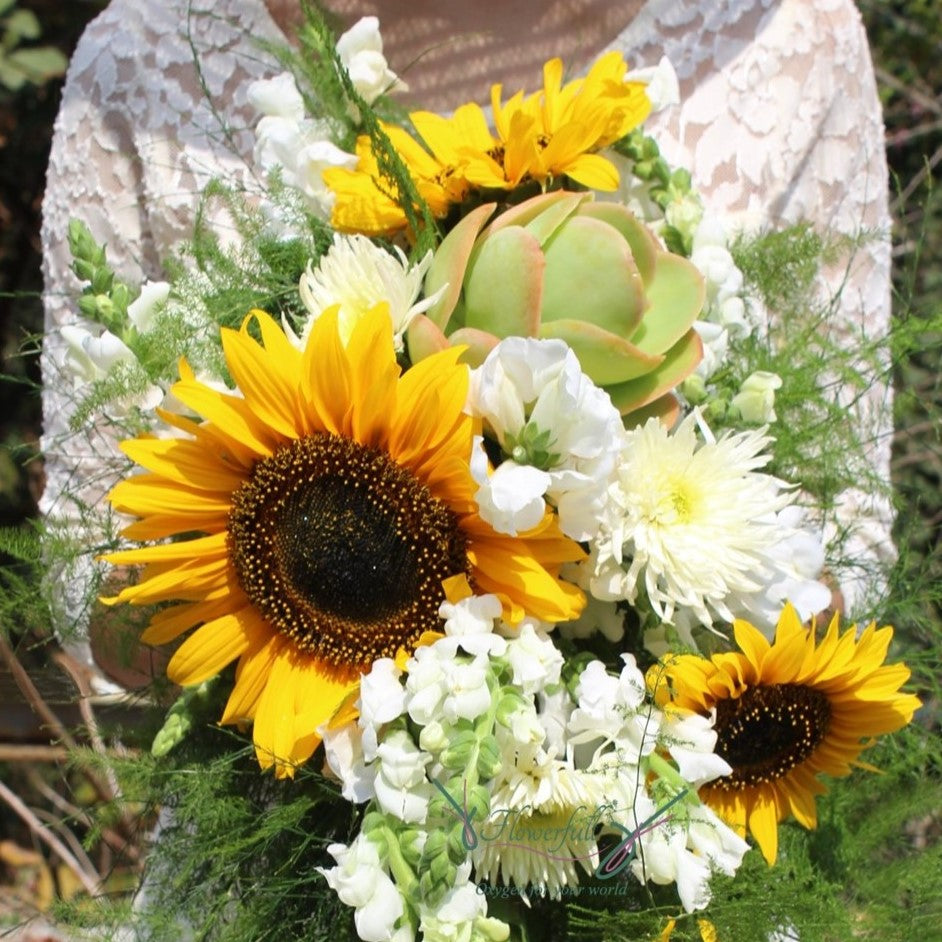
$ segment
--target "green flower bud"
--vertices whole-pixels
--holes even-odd
[[[705,380],[697,374],[692,374],[685,379],[680,388],[687,401],[692,405],[698,405],[704,402],[707,397],[706,384]]]
[[[419,745],[422,750],[430,753],[435,754],[445,747],[448,742],[448,737],[442,724],[437,721],[432,721],[422,729],[419,735]]]

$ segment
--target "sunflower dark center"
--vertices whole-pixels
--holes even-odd
[[[733,769],[732,774],[712,783],[713,787],[735,790],[770,782],[782,777],[808,757],[825,737],[831,716],[831,707],[825,694],[813,688],[798,684],[774,684],[750,688],[737,699],[727,699],[717,703],[717,716],[715,726],[718,736],[716,751]]]
[[[386,453],[334,435],[322,434],[299,440],[256,464],[250,477],[234,495],[229,520],[229,550],[242,590],[275,627],[303,649],[337,666],[360,667],[415,643],[424,630],[439,629],[438,609],[444,598],[442,579],[469,570],[465,537],[454,513],[408,470],[395,463]]]

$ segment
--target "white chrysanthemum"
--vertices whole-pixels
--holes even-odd
[[[335,234],[332,246],[320,259],[315,269],[309,264],[299,283],[299,292],[303,303],[310,315],[298,336],[285,324],[286,336],[300,349],[304,348],[313,323],[325,309],[339,304],[339,330],[345,343],[358,319],[380,303],[387,302],[393,326],[396,351],[403,350],[403,335],[414,317],[436,302],[438,293],[417,303],[424,277],[431,263],[432,253],[428,252],[419,264],[411,266],[402,251],[396,246],[394,256],[362,235],[350,236]]]
[[[476,497],[482,517],[503,533],[531,528],[540,519],[544,494],[556,507],[562,532],[576,540],[590,540],[595,534],[605,491],[613,474],[624,431],[620,415],[605,392],[598,388],[582,371],[575,354],[563,341],[513,337],[502,340],[473,374],[468,406],[471,413],[482,417],[509,460],[488,478],[475,474],[481,487]]]
[[[593,548],[591,590],[598,598],[635,600],[642,586],[657,616],[671,624],[677,609],[688,609],[701,624],[711,626],[715,615],[732,622],[734,609],[745,598],[760,592],[775,576],[768,559],[769,550],[792,534],[776,517],[794,499],[782,481],[760,471],[770,460],[764,450],[770,441],[764,429],[724,435],[719,440],[703,440],[697,433],[698,414],[693,413],[671,434],[655,418],[628,434],[616,485],[612,487],[600,534]]]
[[[605,807],[606,797],[594,787],[593,777],[581,774],[566,762],[541,751],[537,761],[514,765],[505,763],[491,796],[491,811],[487,820],[477,828],[479,843],[471,855],[479,879],[494,883],[512,884],[521,890],[529,886],[556,898],[560,896],[564,887],[579,884],[578,865],[587,874],[592,873],[599,862],[595,830],[600,821],[598,809]]]

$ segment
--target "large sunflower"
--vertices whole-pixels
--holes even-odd
[[[779,620],[773,644],[747,622],[734,622],[735,638],[740,651],[713,655],[711,659],[685,654],[668,661],[665,668],[674,704],[703,714],[716,709],[717,753],[731,765],[732,773],[701,788],[699,796],[743,834],[748,827],[770,865],[777,856],[777,825],[791,813],[806,828],[816,827],[815,796],[827,790],[815,777],[821,772],[835,777],[849,774],[853,766],[866,767],[856,759],[875,736],[898,730],[909,722],[920,703],[916,697],[899,691],[911,672],[902,664],[882,665],[894,630],[872,624],[857,638],[853,627],[839,635],[839,618],[836,614],[817,647],[813,628],[804,627],[792,606],[786,606]]]
[[[142,638],[149,643],[162,644],[199,625],[171,657],[167,676],[180,685],[198,684],[237,659],[235,682],[221,722],[253,723],[258,762],[283,777],[311,755],[320,740],[315,730],[350,696],[376,659],[413,651],[427,632],[438,630],[443,579],[463,573],[478,590],[499,596],[507,619],[516,623],[526,614],[552,621],[574,618],[585,602],[579,590],[557,579],[558,566],[583,555],[578,546],[562,536],[551,516],[519,539],[496,533],[478,517],[469,465],[474,424],[464,412],[469,371],[449,349],[401,374],[394,355],[391,320],[383,305],[360,319],[345,346],[339,338],[336,308],[324,313],[314,324],[303,353],[294,348],[270,316],[255,311],[238,331],[221,331],[227,366],[242,395],[225,395],[197,381],[184,361],[174,395],[206,422],[162,414],[188,436],[174,439],[140,438],[123,443],[123,450],[147,471],[116,485],[109,498],[117,510],[140,518],[124,534],[138,541],[180,537],[174,542],[110,554],[112,564],[145,566],[139,581],[108,601],[142,604],[182,601],[157,613]],[[254,320],[263,342],[249,333]]]

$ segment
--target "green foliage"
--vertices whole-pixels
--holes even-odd
[[[24,41],[28,42],[38,39],[42,33],[40,23],[34,12],[16,7],[16,0],[0,0],[0,84],[10,91],[17,91],[28,83],[39,85],[64,73],[67,65],[67,60],[60,50],[51,45],[37,46],[23,46]]]

